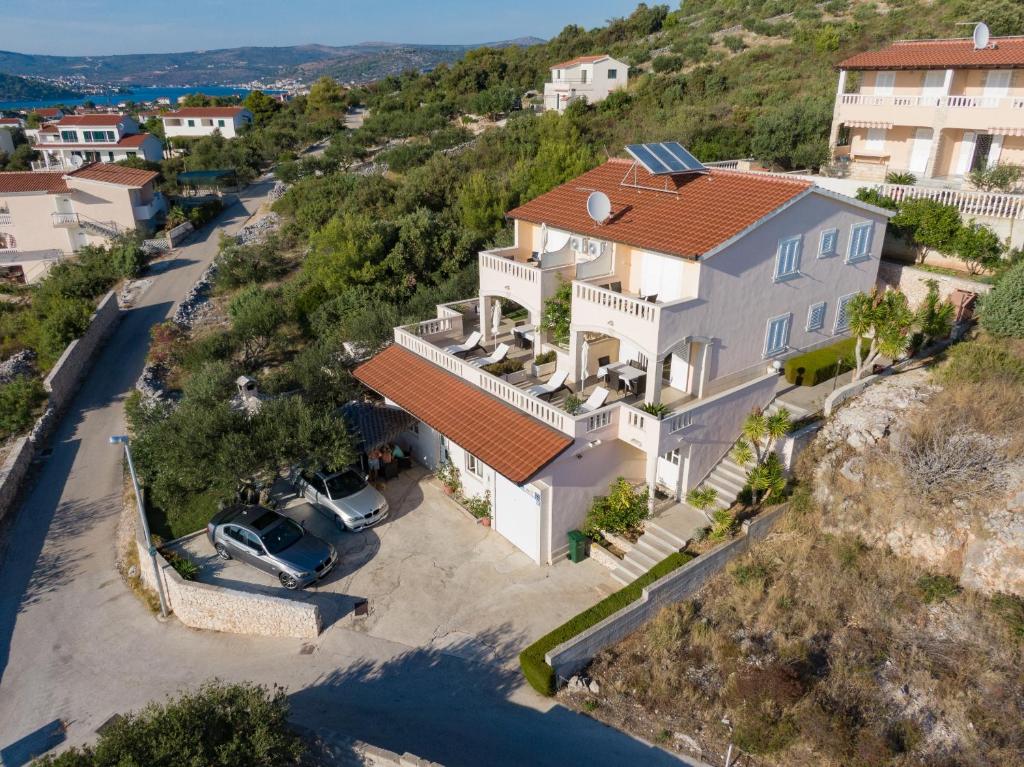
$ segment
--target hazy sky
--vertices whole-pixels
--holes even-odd
[[[333,45],[379,40],[421,43],[472,43],[489,42],[531,35],[548,39],[570,22],[591,28],[612,17],[628,15],[640,0],[514,0],[498,3],[475,0],[400,0],[395,2],[358,0],[160,0],[0,0],[0,48],[19,52],[73,55],[182,51],[254,45],[290,45],[314,42]]]

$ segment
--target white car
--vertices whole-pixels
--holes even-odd
[[[389,506],[385,498],[376,489],[369,485],[364,477],[352,469],[347,469],[334,473],[316,472],[297,468],[292,470],[291,481],[309,502],[332,515],[340,528],[356,532],[376,524],[386,518],[389,512]]]

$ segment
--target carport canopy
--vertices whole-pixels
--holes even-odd
[[[398,345],[392,345],[356,369],[353,373],[357,379],[451,440],[517,485],[524,483],[573,443],[571,437],[540,422]]]

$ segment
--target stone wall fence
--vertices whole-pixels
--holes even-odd
[[[691,597],[713,576],[723,571],[728,564],[749,550],[751,544],[764,538],[780,520],[788,507],[784,505],[744,523],[744,534],[720,545],[644,588],[640,598],[578,635],[555,647],[545,655],[545,660],[554,670],[559,680],[566,680],[586,666],[597,654],[627,637],[655,617],[663,607],[683,601]]]
[[[877,281],[879,286],[897,289],[906,295],[912,308],[917,308],[927,295],[928,290],[927,281],[933,280],[937,281],[940,299],[946,300],[957,290],[974,293],[980,296],[985,295],[993,289],[991,285],[966,278],[948,275],[917,268],[912,265],[882,260],[879,265]]]
[[[110,291],[99,303],[84,334],[69,344],[42,383],[48,396],[45,412],[37,419],[30,434],[14,441],[0,469],[0,520],[13,508],[21,489],[30,465],[37,452],[46,443],[88,371],[98,350],[114,331],[121,317],[121,312],[115,291]]]
[[[171,248],[175,247],[188,237],[194,230],[194,225],[187,221],[171,229],[166,232],[166,238]]]

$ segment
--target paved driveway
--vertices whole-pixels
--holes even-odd
[[[339,566],[316,586],[295,593],[282,588],[274,577],[234,560],[225,562],[217,558],[204,534],[174,547],[202,565],[201,581],[313,602],[319,606],[326,631],[341,626],[386,640],[431,649],[459,648],[461,642],[502,625],[506,638],[534,638],[615,590],[618,584],[610,577],[608,569],[589,559],[579,565],[564,561],[552,567],[540,567],[496,532],[481,526],[460,511],[423,469],[415,468],[390,481],[383,490],[392,510],[385,522],[358,533],[340,532],[331,519],[292,492],[282,500],[285,514],[305,524],[308,530],[334,544],[342,557]],[[370,615],[354,617],[351,609],[359,599],[369,599]]]

